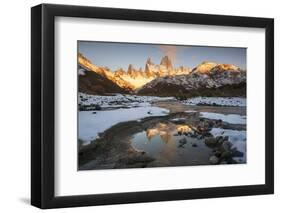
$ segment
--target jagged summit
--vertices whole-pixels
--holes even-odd
[[[154,63],[153,63],[151,58],[149,57],[146,62],[146,64],[150,65],[154,65]]]
[[[215,67],[216,65],[217,67],[217,63],[207,61],[203,61],[203,62],[197,65],[192,71],[194,73],[198,73],[202,74],[209,73],[211,69]]]
[[[138,69],[134,68],[133,64],[129,64],[128,67],[127,72],[121,68],[117,70],[113,71],[105,67],[99,67],[95,65],[84,56],[80,52],[78,55],[78,62],[81,66],[86,68],[99,74],[109,79],[115,83],[119,86],[123,88],[131,90],[135,90],[143,86],[154,79],[160,77],[187,74],[191,71],[190,68],[186,67],[173,68],[172,61],[168,56],[164,56],[161,60],[159,65],[153,63],[151,58],[147,58],[144,71],[141,67]]]
[[[212,72],[223,72],[227,71],[230,72],[234,72],[243,71],[243,70],[236,66],[232,64],[220,64],[213,62],[207,61],[203,61],[203,62],[196,66],[192,71],[192,73],[209,74]]]
[[[115,73],[117,75],[122,75],[126,74],[126,71],[121,68],[120,68],[116,70]]]
[[[173,67],[171,59],[167,56],[164,56],[161,60],[160,65],[164,66],[165,68],[169,70],[173,70]]]
[[[132,64],[129,64],[128,68],[127,73],[131,73],[134,72],[134,68]]]

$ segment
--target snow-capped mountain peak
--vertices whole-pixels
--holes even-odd
[[[190,73],[191,69],[187,67],[180,67],[174,69],[171,60],[168,56],[164,56],[161,60],[160,65],[154,64],[151,58],[148,58],[145,65],[145,69],[143,72],[142,68],[138,69],[134,68],[135,67],[131,64],[128,65],[127,72],[120,68],[119,70],[113,71],[109,69],[104,67],[100,67],[95,65],[83,55],[79,53],[78,56],[78,62],[81,66],[86,68],[99,74],[107,78],[115,83],[119,86],[126,89],[133,90],[140,88],[151,81],[158,77],[171,76],[186,74]]]
[[[216,89],[224,87],[227,87],[230,92],[238,91],[237,93],[245,94],[246,84],[246,71],[241,69],[235,65],[229,64],[218,64],[211,62],[203,62],[193,69],[189,74],[175,75],[168,75],[163,77],[159,77],[150,82],[142,87],[138,92],[141,94],[167,94],[171,95],[176,94],[190,94],[191,92],[200,91],[211,89],[217,92]]]

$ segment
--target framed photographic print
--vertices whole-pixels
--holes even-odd
[[[31,188],[31,204],[41,208],[52,208],[191,199],[249,195],[272,194],[274,189],[274,20],[269,18],[261,18],[122,9],[76,6],[42,4],[31,8],[32,93]]]

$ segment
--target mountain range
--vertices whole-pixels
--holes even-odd
[[[128,69],[126,71],[121,68],[117,70],[113,71],[106,67],[97,66],[79,52],[78,57],[79,91],[91,94],[116,93],[136,93],[144,95],[166,95],[189,94],[192,96],[201,93],[209,93],[210,95],[222,92],[226,94],[219,94],[217,95],[246,96],[246,71],[232,64],[219,64],[212,62],[204,61],[192,69],[184,66],[174,67],[171,59],[167,56],[164,56],[161,60],[159,65],[152,62],[151,58],[147,59],[144,70],[141,68],[137,69],[131,64],[128,65]]]

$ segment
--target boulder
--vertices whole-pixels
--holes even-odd
[[[215,156],[211,156],[209,159],[209,162],[214,165],[219,163],[219,158]]]
[[[213,137],[207,137],[204,142],[205,142],[206,145],[210,147],[214,147],[218,145],[218,141],[217,138]]]

